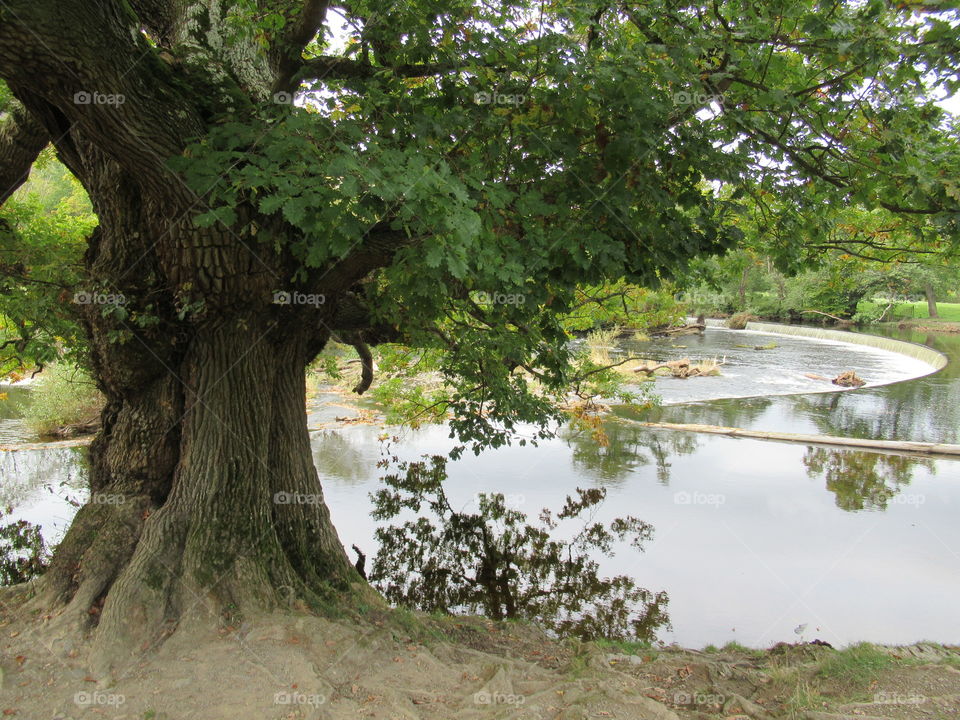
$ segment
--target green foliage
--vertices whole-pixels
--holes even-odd
[[[380,546],[369,578],[391,602],[433,612],[482,613],[496,620],[521,618],[533,621],[562,636],[652,639],[657,628],[668,625],[666,592],[653,593],[639,587],[628,577],[601,578],[595,556],[612,554],[614,540],[628,540],[637,550],[653,535],[651,526],[633,517],[617,518],[606,525],[589,520],[607,493],[602,489],[580,490],[556,514],[544,508],[535,526],[501,494],[478,494],[476,513],[453,509],[444,489],[446,458],[435,456],[420,462],[399,463],[399,472],[384,477],[385,488],[373,494],[375,520],[388,521],[410,512],[417,517],[397,525],[380,526],[375,534]],[[566,542],[552,538],[558,528],[583,520],[584,524]]]
[[[885,305],[902,305],[910,298],[922,296],[927,286],[942,293],[960,286],[960,271],[950,257],[942,258],[943,265],[935,268],[925,264],[925,255],[916,253],[901,261],[867,260],[834,249],[822,255],[816,266],[786,276],[775,268],[770,260],[757,259],[749,265],[742,264],[743,251],[723,257],[697,262],[695,284],[686,294],[685,301],[693,309],[711,314],[732,312],[753,314],[758,317],[814,321],[820,319],[814,311],[861,322],[874,322],[880,319],[890,319],[890,308],[869,306],[868,299],[878,296],[890,299]],[[927,315],[925,302],[922,315]]]
[[[57,363],[47,367],[39,377],[36,385],[31,391],[28,402],[20,408],[24,420],[29,427],[41,436],[50,434],[61,426],[77,423],[94,421],[102,408],[103,399],[89,375],[82,369],[62,363]]]
[[[664,283],[657,291],[628,283],[622,279],[615,282],[607,282],[597,286],[577,288],[577,307],[563,319],[564,328],[572,332],[580,332],[599,328],[622,327],[645,330],[657,327],[672,326],[681,323],[685,316],[685,306],[674,298],[675,288],[671,283]]]
[[[48,566],[51,553],[40,533],[40,528],[20,519],[14,523],[0,524],[0,586],[7,586],[26,582],[42,574]],[[12,513],[14,509],[7,507],[6,514]],[[5,513],[0,511],[0,521]]]
[[[80,277],[80,263],[86,239],[97,223],[84,190],[66,168],[44,151],[34,168],[29,181],[0,208],[0,376],[15,372],[21,375],[31,368],[61,359],[76,364],[84,363],[86,343],[72,303],[73,289]]]
[[[324,32],[307,46],[307,56],[331,53],[357,73],[304,72],[297,103],[208,103],[228,90],[188,87],[201,68],[190,68],[182,82],[196,104],[211,109],[208,126],[171,164],[200,196],[198,225],[224,224],[288,260],[289,282],[308,290],[345,267],[336,264],[348,256],[386,256],[360,283],[373,325],[396,329],[406,346],[440,354],[437,393],[412,390],[405,409],[443,408],[455,433],[475,450],[508,443],[520,422],[544,426],[558,417],[556,401],[587,376],[606,393],[615,377],[584,363],[569,344],[569,333],[630,318],[630,325],[676,318],[678,306],[638,290],[681,275],[693,259],[725,250],[745,238],[734,311],[748,311],[746,293],[778,293],[762,310],[783,308],[783,289],[753,287],[757,261],[795,270],[838,247],[880,252],[887,261],[901,247],[946,249],[958,239],[960,156],[956,120],[938,108],[933,99],[958,90],[955,10],[873,0],[826,5],[810,0],[775,5],[737,2],[681,6],[660,0],[617,11],[578,4],[478,3],[356,3],[339,9],[351,36],[343,50]],[[284,7],[245,0],[230,4],[226,45],[273,53],[298,18]],[[838,286],[824,304],[852,315],[850,294]],[[37,340],[36,358],[64,334],[53,329]],[[623,290],[623,302],[583,300],[608,289]],[[29,314],[25,305],[6,314],[16,323]],[[399,69],[434,64],[417,78]],[[184,300],[183,318],[200,308]],[[119,330],[112,340],[130,341],[131,333]],[[486,302],[479,295],[523,300]]]

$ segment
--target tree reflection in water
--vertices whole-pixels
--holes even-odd
[[[834,493],[837,507],[850,512],[865,510],[885,510],[910,483],[917,468],[921,467],[934,475],[936,471],[934,460],[927,458],[919,458],[911,456],[810,446],[802,458],[808,474],[813,479],[825,479],[827,489]]]
[[[589,433],[568,428],[561,432],[561,437],[572,450],[572,461],[574,469],[596,476],[601,484],[614,487],[622,485],[637,468],[653,464],[656,468],[658,483],[669,485],[671,465],[668,458],[675,455],[691,455],[698,449],[700,438],[693,433],[654,430],[614,418],[607,422],[604,428],[610,443],[604,447],[599,446]]]

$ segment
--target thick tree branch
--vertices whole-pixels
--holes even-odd
[[[371,385],[374,377],[373,362],[373,357],[369,346],[364,341],[361,333],[357,333],[355,337],[351,343],[358,355],[361,361],[361,377],[358,383],[353,389],[354,394],[362,395]]]
[[[0,206],[27,180],[32,164],[49,141],[47,131],[36,118],[18,102],[14,101],[8,110],[8,114],[0,124]]]
[[[43,123],[49,135],[59,146],[82,142],[100,148],[143,185],[152,184],[163,196],[181,191],[167,164],[168,158],[181,152],[187,138],[199,136],[205,126],[199,112],[172,68],[166,66],[140,32],[131,32],[130,20],[137,21],[128,5],[122,12],[119,5],[102,1],[61,0],[53,14],[42,4],[24,0],[7,0],[0,8],[4,17],[0,25],[0,73],[24,104]]]
[[[302,62],[302,52],[307,45],[323,27],[329,5],[329,0],[305,0],[299,18],[285,38],[279,56],[277,80],[274,87],[274,91],[293,91],[298,83],[294,78]]]
[[[318,290],[326,294],[335,294],[346,290],[375,270],[389,265],[400,248],[409,246],[426,236],[411,238],[402,230],[391,229],[388,222],[384,222],[374,226],[365,234],[363,239],[351,253],[331,267],[324,270],[318,283]]]

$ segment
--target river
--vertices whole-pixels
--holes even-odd
[[[653,524],[656,533],[643,554],[624,547],[601,567],[608,573],[627,573],[651,590],[668,590],[673,629],[660,634],[660,640],[694,648],[733,641],[753,647],[818,638],[839,646],[858,641],[898,644],[926,640],[960,644],[960,523],[960,461],[654,430],[638,426],[635,419],[718,424],[766,430],[956,443],[960,417],[960,337],[891,333],[905,340],[924,343],[944,353],[951,362],[942,370],[922,377],[914,359],[862,348],[776,336],[777,349],[753,350],[771,337],[708,330],[705,338],[679,338],[656,345],[665,356],[724,356],[723,344],[749,347],[727,347],[724,377],[661,382],[665,405],[640,417],[620,408],[607,423],[608,448],[567,429],[536,447],[515,445],[450,462],[449,495],[466,508],[478,492],[503,492],[520,509],[534,515],[544,506],[557,507],[575,487],[606,486],[609,496],[598,517],[633,514]],[[357,423],[313,433],[313,452],[332,514],[344,545],[356,544],[373,556],[375,523],[369,516],[369,493],[378,487],[381,428]],[[74,508],[62,496],[83,497],[82,449],[0,453],[0,503],[15,506],[15,516],[44,524],[44,533],[55,540],[69,521]],[[406,460],[448,451],[453,443],[443,425],[401,431],[392,451]],[[852,368],[871,383],[892,383],[851,391],[827,392],[802,375]],[[322,394],[309,409],[312,428],[335,416]],[[751,383],[751,362],[770,383]],[[715,399],[695,399],[706,387]],[[670,394],[669,386],[679,383],[683,392]],[[737,384],[735,392],[723,385],[725,378]],[[624,352],[643,349],[626,343]],[[741,397],[715,398],[733,392]]]

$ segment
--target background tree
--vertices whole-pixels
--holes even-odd
[[[815,320],[811,313],[825,313],[829,316],[867,320],[884,319],[896,302],[911,296],[933,297],[930,317],[936,317],[935,294],[956,289],[956,239],[944,235],[935,223],[895,214],[883,208],[868,210],[860,205],[825,210],[799,234],[784,236],[780,225],[768,225],[758,207],[741,217],[740,226],[744,234],[737,248],[719,257],[701,258],[692,263],[685,283],[690,290],[688,300],[696,307],[715,312],[746,311],[768,317]],[[888,306],[878,311],[881,315],[858,314],[858,304],[877,295],[889,299]],[[774,204],[788,216],[793,213],[781,202]]]
[[[832,206],[882,207],[956,236],[958,156],[955,126],[929,99],[957,87],[957,13],[928,4],[868,2],[499,4],[304,0],[61,0],[8,0],[0,6],[0,73],[11,93],[0,132],[0,202],[15,190],[47,143],[87,190],[99,223],[86,242],[81,293],[121,296],[124,303],[78,305],[90,351],[89,364],[107,400],[102,430],[91,448],[91,490],[125,497],[123,504],[87,504],[78,514],[28,607],[59,612],[60,623],[96,624],[95,651],[108,663],[160,635],[168,623],[211,622],[225,609],[251,613],[287,600],[354,605],[365,587],[345,556],[322,499],[304,418],[304,368],[335,332],[359,347],[391,338],[443,352],[443,371],[458,390],[450,399],[451,430],[476,447],[506,443],[517,421],[543,422],[576,372],[560,321],[576,303],[577,287],[622,278],[642,284],[741,237],[735,216],[749,200],[790,238]],[[475,291],[523,294],[525,303],[475,303]],[[313,498],[310,503],[278,503],[279,492]],[[335,44],[331,30],[342,27],[351,41]],[[531,393],[526,376],[536,377],[542,393]]]
[[[37,159],[28,182],[9,198],[0,210],[0,376],[11,374],[21,376],[57,359],[80,364],[86,361],[86,341],[72,300],[73,288],[82,274],[82,259],[86,238],[97,223],[88,199],[81,186],[64,166],[56,161],[51,150],[47,150]]]

